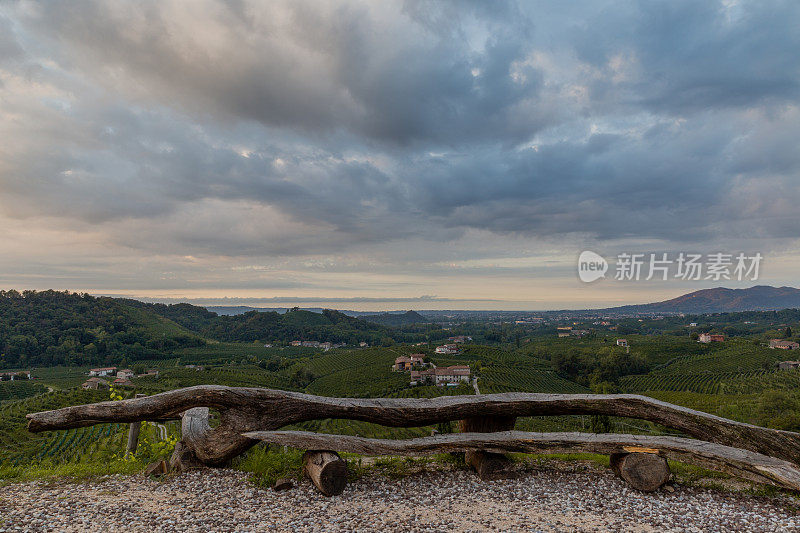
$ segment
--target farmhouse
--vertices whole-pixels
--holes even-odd
[[[409,356],[400,356],[396,358],[395,363],[392,368],[396,371],[404,371],[411,370],[415,366],[424,366],[424,354],[412,354]]]
[[[470,371],[469,366],[463,365],[453,365],[453,366],[423,370],[412,370],[410,383],[413,385],[427,383],[432,383],[438,386],[455,386],[462,382],[468,382],[470,377]]]
[[[617,339],[616,341],[616,345],[619,346],[624,347],[628,347],[628,343],[626,339]]]
[[[454,386],[461,382],[468,382],[470,377],[470,370],[469,366],[463,365],[456,365],[443,368],[435,368],[435,382],[437,386],[442,386],[446,385],[450,386]]]
[[[117,368],[115,367],[108,367],[104,368],[97,368],[89,370],[89,376],[104,376],[115,375]]]
[[[125,378],[118,378],[113,381],[113,384],[117,386],[122,386],[131,387],[134,385],[133,384],[129,379]]]
[[[788,370],[800,368],[800,361],[783,361],[778,363],[778,368],[781,370]]]
[[[82,388],[86,390],[91,389],[95,390],[102,389],[109,389],[109,384],[107,381],[97,377],[92,377],[82,384]]]
[[[701,333],[698,338],[698,342],[703,343],[720,342],[724,342],[724,335],[718,334]]]
[[[769,347],[772,349],[782,349],[787,350],[800,349],[800,345],[796,342],[778,339],[771,339],[769,342]]]
[[[135,377],[135,372],[134,374],[133,370],[127,369],[121,369],[123,370],[118,370],[116,374],[117,378],[125,380]]]

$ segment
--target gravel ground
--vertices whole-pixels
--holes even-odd
[[[114,476],[82,484],[33,482],[0,486],[0,531],[293,531],[701,531],[800,531],[800,517],[775,500],[679,486],[648,495],[634,491],[606,471],[542,469],[508,481],[480,482],[473,473],[462,471],[428,472],[397,480],[372,475],[351,484],[340,497],[324,498],[306,481],[283,493],[254,487],[241,472],[226,470],[198,471],[160,482],[137,476]]]

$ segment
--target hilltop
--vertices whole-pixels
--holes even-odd
[[[674,313],[692,313],[696,314],[750,311],[767,311],[800,308],[800,289],[789,287],[755,286],[743,289],[715,288],[698,290],[669,300],[654,303],[635,305],[629,305],[606,309],[621,314]]]
[[[404,313],[385,313],[361,316],[361,318],[369,322],[390,326],[401,326],[405,325],[429,323],[431,320],[412,310],[410,310]]]
[[[157,358],[178,348],[204,345],[205,341],[185,328],[166,318],[125,304],[124,300],[103,297],[97,298],[86,294],[52,291],[0,291],[0,368],[11,368],[29,366],[82,365],[95,365],[149,358]]]

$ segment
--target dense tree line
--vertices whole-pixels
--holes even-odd
[[[647,372],[647,365],[645,359],[639,355],[628,353],[624,350],[610,346],[597,349],[582,349],[577,347],[552,354],[551,361],[558,374],[568,379],[589,387],[598,392],[614,392],[619,378],[626,375],[642,373]]]
[[[129,300],[128,304],[152,311],[171,320],[204,337],[225,342],[289,342],[295,340],[313,340],[325,342],[356,344],[362,341],[376,344],[387,338],[394,340],[404,340],[408,337],[414,339],[425,339],[422,335],[405,332],[356,318],[334,310],[327,309],[319,313],[294,308],[283,314],[276,312],[251,311],[240,315],[219,315],[204,308],[183,303],[174,305],[150,304]]]
[[[33,366],[116,364],[146,358],[156,358],[177,348],[202,344],[202,340],[194,336],[182,334],[170,336],[156,333],[135,319],[121,302],[111,298],[97,298],[86,294],[52,291],[11,291],[0,291],[0,368],[28,367]]]

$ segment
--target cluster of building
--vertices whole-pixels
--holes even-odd
[[[290,343],[291,346],[296,346],[316,348],[320,348],[326,351],[334,348],[338,348],[346,346],[346,343],[333,343],[329,342],[309,341],[305,341],[295,340]],[[368,346],[367,343],[360,343],[360,345]]]
[[[701,333],[698,337],[698,342],[702,343],[721,342],[725,341],[724,335],[720,334]]]
[[[28,380],[32,379],[31,371],[19,371],[17,372],[8,372],[0,373],[0,381],[7,381]]]
[[[133,370],[129,369],[117,369],[117,367],[91,368],[88,374],[91,377],[81,385],[83,389],[108,389],[111,385],[133,387],[131,379],[136,377],[155,376],[159,374],[158,370],[152,369],[143,374],[137,376]],[[112,377],[116,378],[111,382],[102,377]]]
[[[796,349],[800,349],[800,345],[797,342],[779,339],[771,339],[769,342],[769,348],[774,349],[792,350]]]
[[[462,382],[469,382],[470,376],[470,370],[469,366],[463,365],[455,365],[447,367],[437,367],[425,362],[425,355],[420,353],[396,357],[393,367],[393,371],[410,371],[410,385],[434,384],[438,386],[456,386]]]
[[[467,336],[462,335],[458,336],[455,336],[447,338],[449,342],[458,344],[459,343],[471,342],[473,340],[471,336]]]
[[[428,365],[424,360],[425,355],[420,353],[416,354],[412,354],[408,356],[400,356],[395,359],[395,363],[392,367],[394,371],[409,371],[416,367],[424,367]]]
[[[557,336],[560,338],[573,336],[581,338],[589,334],[589,330],[576,329],[569,326],[565,327],[557,327]]]
[[[435,354],[454,355],[460,353],[459,347],[455,344],[445,344],[435,348]]]

